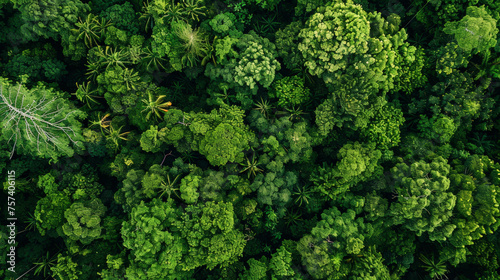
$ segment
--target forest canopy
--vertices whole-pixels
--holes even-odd
[[[217,279],[282,280],[288,279],[367,280],[423,279],[500,280],[500,17],[500,2],[493,0],[47,0],[0,0],[0,169],[2,184],[0,246],[0,279],[114,280]]]

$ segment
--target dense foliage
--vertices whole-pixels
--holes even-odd
[[[8,243],[11,229],[3,226],[0,231],[0,279],[104,279],[108,280],[221,279],[313,279],[346,280],[447,279],[461,280],[500,279],[500,35],[500,2],[491,0],[85,0],[0,0],[0,172],[2,176],[1,219],[16,218],[15,244]],[[15,269],[5,262],[15,246]],[[7,178],[15,170],[15,192]],[[14,197],[15,211],[7,207]]]

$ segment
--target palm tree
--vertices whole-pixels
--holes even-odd
[[[215,65],[217,65],[216,58],[216,47],[215,43],[217,39],[217,36],[215,36],[211,44],[207,44],[207,49],[203,58],[201,62],[202,66],[206,66],[207,63],[211,61]]]
[[[30,231],[34,229],[36,226],[36,220],[32,213],[28,213],[28,217],[29,216],[25,222],[27,225],[24,230],[23,230],[17,233],[20,234],[26,231]]]
[[[55,264],[57,259],[57,255],[54,255],[51,259],[49,256],[49,252],[47,252],[46,256],[41,258],[38,262],[32,263],[35,265],[34,266],[17,278],[15,279],[17,280],[21,279],[23,277],[34,269],[35,269],[34,275],[36,276],[43,272],[43,277],[47,277],[47,274],[50,270]]]
[[[287,215],[284,218],[286,222],[287,227],[289,227],[292,225],[298,225],[300,221],[303,221],[302,217],[301,219],[301,215],[298,211],[294,210],[295,211],[288,211]]]
[[[108,27],[113,26],[113,24],[110,19],[107,21],[103,18],[102,17],[100,21],[96,19],[95,21],[96,23],[97,29],[101,38],[103,37]]]
[[[429,259],[423,255],[420,255],[420,260],[425,264],[420,267],[422,267],[428,272],[430,277],[434,279],[443,279],[443,278],[447,279],[449,278],[445,275],[447,272],[446,264],[441,260],[440,260],[436,263],[434,260],[434,256],[430,259]]]
[[[96,125],[100,126],[101,132],[104,136],[104,132],[103,129],[107,129],[110,125],[111,124],[111,120],[107,120],[107,119],[110,115],[109,113],[105,114],[105,116],[101,118],[100,116],[100,112],[99,111],[98,116],[99,120],[97,121],[91,121],[91,123],[90,128],[95,125]]]
[[[205,13],[206,7],[202,5],[203,1],[197,0],[183,0],[183,12],[187,17],[192,19],[194,21],[199,21],[199,16],[203,16],[207,15]]]
[[[197,29],[193,29],[190,25],[184,22],[178,22],[173,29],[175,34],[180,41],[184,54],[181,59],[182,65],[191,67],[195,66],[198,61],[198,58],[205,57],[209,49],[207,42],[206,42],[204,34]]]
[[[101,98],[101,97],[93,95],[91,95],[97,91],[95,90],[91,90],[90,87],[90,82],[89,80],[86,84],[84,83],[80,85],[76,83],[77,88],[78,88],[75,94],[77,98],[81,101],[86,103],[87,104],[90,109],[91,107],[90,102],[94,103],[99,104],[94,98]]]
[[[42,257],[39,261],[34,263],[37,267],[34,272],[35,276],[36,276],[42,272],[43,272],[43,276],[46,277],[47,273],[55,264],[57,259],[57,255],[54,255],[51,259],[49,256],[49,252],[47,252],[45,257]]]
[[[77,40],[81,40],[83,38],[85,45],[89,48],[95,45],[98,45],[98,40],[100,40],[100,32],[99,23],[96,16],[92,14],[88,14],[86,19],[84,22],[80,17],[78,22],[75,25],[79,28],[71,30],[77,34]]]
[[[146,47],[145,49],[144,56],[142,59],[141,63],[143,66],[144,64],[147,71],[156,71],[165,70],[166,68],[166,60],[164,59],[158,54],[152,51],[150,47]]]
[[[181,3],[180,3],[175,4],[173,0],[168,3],[164,0],[155,1],[155,3],[159,6],[159,10],[161,10],[164,15],[161,17],[166,19],[166,23],[170,23],[178,21],[183,21],[184,19],[184,14],[185,16]]]
[[[100,62],[100,66],[105,66],[106,70],[107,69],[111,66],[119,66],[125,69],[126,65],[132,63],[125,58],[127,58],[127,54],[125,54],[122,50],[118,51],[117,50],[112,48],[113,47],[105,46],[107,47],[103,50],[99,45],[97,54],[101,61]]]
[[[90,59],[89,59],[86,65],[87,69],[86,75],[88,75],[88,80],[95,80],[97,77],[101,72],[101,68],[102,68],[99,62],[98,61],[94,61]]]
[[[290,106],[292,107],[286,107],[285,110],[287,111],[279,111],[278,110],[277,115],[288,115],[288,119],[291,120],[298,119],[302,119],[302,115],[306,115],[308,113],[304,113],[304,112],[300,107],[300,106],[295,107],[295,105]]]
[[[500,78],[500,57],[492,57],[490,51],[487,51],[483,57],[481,64],[477,64],[472,61],[471,62],[472,65],[476,68],[477,72],[476,76],[473,80],[477,80],[482,77],[485,76],[496,78]]]
[[[255,178],[256,174],[256,173],[260,173],[264,171],[262,169],[258,167],[259,165],[260,164],[256,161],[255,152],[252,157],[252,160],[249,160],[248,157],[246,158],[247,162],[246,164],[239,164],[246,168],[240,171],[240,173],[246,172],[247,170],[249,179],[252,174]]]
[[[182,153],[182,157],[183,161],[190,163],[191,163],[198,159],[198,157],[195,153],[191,151],[186,151],[188,152]]]
[[[151,116],[152,115],[157,117],[161,119],[161,116],[159,112],[161,111],[168,112],[167,108],[171,106],[173,104],[170,102],[162,102],[166,95],[163,95],[159,96],[155,101],[153,97],[153,96],[149,91],[148,94],[148,100],[144,99],[142,101],[146,106],[146,108],[141,112],[148,111],[148,112],[146,116],[147,121]]]
[[[264,101],[261,97],[261,101],[256,103],[256,107],[253,109],[259,111],[263,116],[267,118],[269,113],[274,107],[270,104],[268,100],[266,100]]]
[[[123,127],[123,126],[116,130],[116,128],[115,130],[111,124],[109,127],[109,130],[107,131],[108,135],[107,134],[106,138],[114,143],[116,148],[120,147],[119,146],[118,142],[120,141],[118,140],[123,140],[128,141],[127,137],[125,136],[131,132],[123,132],[122,134],[121,130]]]
[[[168,173],[166,177],[167,179],[167,181],[166,182],[162,180],[160,188],[161,190],[160,198],[165,194],[167,194],[168,198],[169,199],[170,199],[172,194],[175,194],[178,198],[179,196],[176,191],[180,190],[179,189],[174,187],[174,186],[180,175],[177,175],[172,182]]]
[[[149,31],[147,30],[149,29],[153,29],[154,25],[154,21],[155,15],[157,15],[154,5],[151,5],[149,1],[147,1],[143,3],[143,5],[142,12],[139,18],[139,20],[144,20],[146,21],[145,28],[145,32]]]
[[[133,72],[135,71],[132,69],[125,68],[123,74],[123,79],[128,91],[132,90],[136,90],[136,85],[140,84],[140,78],[137,72]]]
[[[292,193],[294,194],[293,195],[297,196],[295,203],[299,203],[299,208],[302,204],[303,203],[308,204],[310,199],[313,192],[314,191],[309,190],[309,186],[304,186],[300,187],[297,187],[297,191]]]

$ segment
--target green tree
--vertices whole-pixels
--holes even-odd
[[[303,60],[302,55],[298,50],[299,39],[298,35],[303,27],[303,23],[300,21],[295,21],[287,25],[282,31],[281,29],[276,32],[276,45],[277,51],[280,57],[283,58],[284,64],[287,68],[291,70],[300,69],[304,64]]]
[[[143,132],[141,136],[140,143],[142,150],[155,153],[160,151],[161,142],[158,138],[158,128],[155,126],[151,126],[150,129]]]
[[[225,176],[224,172],[211,170],[207,170],[204,172],[204,176],[200,184],[199,190],[200,194],[200,198],[204,200],[204,201],[208,200],[212,200],[216,202],[219,202],[223,200],[223,195],[224,193],[222,189],[225,184],[227,179]]]
[[[456,228],[449,239],[451,246],[445,246],[442,251],[440,258],[448,261],[455,266],[455,265],[466,262],[466,256],[470,246],[475,244],[478,240],[482,239],[496,231],[500,225],[498,206],[499,194],[499,186],[484,183],[489,181],[499,183],[495,179],[498,175],[499,166],[486,156],[473,155],[467,158],[466,162],[455,161],[455,167],[452,171],[450,177],[450,182],[451,188],[456,194],[457,199],[452,221]]]
[[[417,236],[421,236],[425,232],[427,232],[431,241],[437,240],[444,241],[450,238],[456,226],[449,222],[456,203],[456,196],[448,190],[450,186],[450,180],[448,176],[451,167],[443,157],[437,157],[429,163],[422,161],[414,162],[409,166],[404,163],[397,164],[391,171],[394,181],[396,202],[391,204],[389,211],[393,224],[399,224],[408,229],[415,232]]]
[[[325,135],[335,126],[341,127],[346,126],[353,130],[357,130],[368,126],[369,120],[386,103],[385,94],[395,89],[400,90],[402,74],[411,71],[417,71],[412,75],[419,76],[418,72],[422,70],[421,66],[415,66],[417,62],[415,57],[417,49],[406,42],[407,36],[406,31],[399,27],[401,21],[398,16],[392,15],[385,19],[378,12],[368,13],[361,6],[349,1],[345,3],[334,1],[327,5],[318,8],[315,14],[310,16],[305,26],[299,33],[300,42],[298,48],[304,58],[304,63],[310,74],[321,77],[332,94],[326,101],[316,108],[316,122],[320,128],[321,133]],[[422,85],[422,80],[415,84]]]
[[[62,97],[60,93],[56,92],[41,85],[29,90],[23,85],[19,84],[14,86],[9,81],[2,78],[0,81],[0,108],[2,139],[12,144],[11,158],[17,148],[21,154],[33,154],[45,158],[51,158],[56,159],[62,156],[73,156],[74,150],[71,146],[81,149],[83,146],[82,137],[80,129],[81,125],[76,118],[83,118],[84,113],[71,107],[70,103]]]
[[[215,81],[214,86],[218,87],[218,90],[211,93],[215,99],[217,92],[231,90],[236,91],[235,97],[242,105],[245,110],[252,105],[252,96],[258,93],[258,84],[264,88],[269,88],[275,77],[276,71],[281,69],[280,63],[276,60],[277,54],[275,45],[266,38],[260,37],[253,31],[238,38],[228,36],[217,41],[215,45],[216,59],[217,65],[209,63],[206,68],[205,73],[210,79]]]
[[[280,70],[280,64],[275,60],[276,54],[275,45],[266,39],[262,39],[254,33],[250,33],[242,36],[237,44],[237,47],[244,51],[239,53],[240,57],[238,63],[234,69],[235,72],[234,81],[241,86],[246,86],[253,90],[256,86],[257,82],[265,88],[269,87],[274,79],[275,73],[276,71]]]
[[[131,265],[126,270],[127,276],[142,279],[169,279],[189,277],[194,273],[194,269],[206,265],[209,270],[218,266],[227,267],[236,261],[242,253],[246,242],[242,233],[235,229],[233,208],[231,203],[220,203],[208,202],[204,205],[191,205],[183,210],[173,208],[171,199],[166,203],[154,198],[151,203],[146,204],[142,202],[131,210],[131,220],[123,223],[122,234],[125,247],[131,250]],[[163,265],[158,265],[159,260]]]
[[[374,233],[374,227],[368,223],[364,223],[363,218],[357,217],[355,212],[350,209],[342,213],[335,206],[333,208],[326,210],[321,214],[322,220],[318,222],[314,228],[298,242],[297,249],[302,258],[302,262],[311,276],[316,279],[389,279],[389,272],[382,259],[381,254],[376,251],[371,247],[366,248],[365,241],[368,241]]]
[[[59,185],[54,181],[56,180],[54,176],[52,174],[48,173],[46,174],[38,177],[37,187],[43,190],[46,195],[57,193]]]
[[[257,175],[253,182],[251,186],[252,189],[256,189],[258,193],[257,199],[261,204],[270,205],[281,207],[284,207],[284,205],[291,201],[292,197],[292,192],[291,192],[297,183],[297,175],[293,172],[289,171],[285,172],[283,168],[282,170],[276,170],[276,172],[269,172],[265,174],[261,174]]]
[[[315,112],[316,116],[316,123],[321,134],[325,136],[334,128],[348,128],[352,130],[360,130],[366,128],[370,123],[370,119],[375,117],[378,111],[380,111],[387,102],[383,96],[367,95],[363,93],[360,94],[353,92],[348,93],[341,91],[332,95],[316,108]]]
[[[310,90],[304,86],[304,80],[297,76],[290,77],[286,77],[282,79],[278,80],[273,83],[272,90],[269,91],[269,96],[271,97],[278,98],[278,105],[284,107],[296,105],[300,105],[306,103],[310,98]]]
[[[165,203],[155,198],[151,203],[146,204],[142,201],[134,206],[130,214],[130,220],[123,223],[121,232],[123,240],[124,247],[130,250],[130,266],[126,268],[126,276],[138,279],[166,279],[171,278],[192,275],[188,272],[182,272],[180,268],[182,256],[187,250],[186,241],[181,239],[176,239],[166,226],[167,221],[173,219],[177,212],[174,208],[171,207],[171,203]],[[160,263],[164,265],[157,265]]]
[[[186,203],[191,204],[195,204],[199,198],[199,194],[198,190],[200,183],[201,176],[192,175],[188,175],[181,180],[181,184],[180,185],[179,190],[181,194],[181,197]]]
[[[302,40],[298,47],[304,58],[306,66],[312,75],[320,76],[324,75],[335,74],[329,80],[340,78],[339,70],[343,70],[347,67],[360,67],[361,61],[356,64],[348,65],[347,62],[350,56],[366,53],[369,49],[368,42],[370,35],[370,23],[368,19],[368,14],[359,6],[349,1],[345,3],[334,2],[329,5],[320,7],[308,20],[306,24],[306,28],[302,29],[299,35]],[[350,42],[344,42],[342,38],[348,38]]]
[[[138,170],[132,169],[126,173],[126,178],[123,180],[121,188],[114,194],[114,198],[117,203],[121,204],[125,211],[129,211],[142,200],[145,198],[144,192],[140,190],[141,186],[141,182],[145,174],[144,170]],[[147,193],[149,188],[145,189]]]
[[[233,13],[227,12],[223,13],[221,13],[217,15],[212,19],[209,22],[209,23],[213,30],[219,34],[224,36],[227,35],[232,35],[232,33],[236,33],[237,32],[236,21],[236,17]]]
[[[267,259],[264,255],[260,260],[255,260],[257,259],[252,258],[247,261],[248,267],[249,265],[248,269],[245,269],[244,273],[239,276],[240,279],[249,280],[254,280],[265,279],[267,275],[268,267],[267,263]]]
[[[335,200],[338,196],[343,194],[351,187],[361,182],[369,180],[375,174],[381,170],[378,166],[378,162],[382,155],[380,151],[375,149],[373,144],[366,145],[356,142],[352,144],[345,144],[340,150],[338,154],[339,161],[335,166],[331,167],[325,164],[312,173],[310,179],[314,186],[314,190],[323,195]]]
[[[269,269],[273,271],[273,275],[284,277],[287,276],[291,276],[295,275],[295,271],[293,270],[291,266],[292,262],[292,253],[287,251],[287,249],[282,245],[273,255],[272,253],[272,257],[269,263]]]
[[[105,10],[100,13],[100,17],[107,20],[111,21],[117,28],[128,31],[133,34],[137,34],[139,30],[139,25],[134,8],[132,3],[128,2],[124,2],[123,4],[116,4],[109,7]]]
[[[36,225],[41,235],[45,235],[46,231],[56,229],[64,224],[64,214],[67,209],[71,206],[71,201],[69,197],[63,193],[57,192],[58,193],[51,194],[39,200],[38,200],[35,211],[34,216],[36,220]]]
[[[305,65],[311,74],[322,77],[324,81],[334,89],[340,89],[348,91],[377,91],[387,92],[394,87],[394,82],[398,80],[400,74],[397,70],[404,65],[408,66],[414,63],[416,48],[404,42],[408,36],[404,29],[399,30],[400,19],[397,15],[392,15],[386,19],[382,18],[380,13],[367,13],[361,6],[349,1],[345,3],[335,1],[327,5],[321,7],[307,20],[305,28],[301,30],[299,36],[302,40],[298,47],[303,56]]]
[[[429,119],[424,116],[421,116],[421,120],[419,123],[419,129],[424,137],[429,139],[434,140],[438,143],[443,144],[449,142],[451,138],[455,132],[457,128],[452,119],[443,115],[438,116],[434,116]]]
[[[214,130],[207,132],[206,136],[200,143],[200,153],[206,156],[212,165],[217,166],[224,165],[228,162],[242,162],[244,158],[243,150],[244,151],[250,148],[248,144],[251,138],[251,134],[243,128],[234,127],[227,123],[220,123]]]
[[[390,103],[375,112],[374,118],[370,121],[370,125],[361,131],[361,135],[370,142],[376,143],[376,147],[381,150],[388,149],[397,146],[400,141],[400,127],[404,124],[405,119],[401,110]]]
[[[62,227],[64,233],[73,241],[79,241],[83,244],[90,244],[93,240],[98,239],[101,235],[102,228],[101,225],[101,220],[107,208],[102,204],[101,200],[97,198],[84,203],[78,202],[73,203],[70,208],[65,211],[64,216],[67,222]]]
[[[62,191],[75,200],[91,200],[98,197],[104,189],[104,186],[98,182],[99,178],[97,175],[97,170],[88,164],[84,164],[79,167],[80,171],[76,173],[66,173],[62,174],[62,179],[60,182]]]
[[[498,28],[496,26],[496,21],[487,11],[484,6],[479,7],[473,6],[467,7],[466,15],[460,21],[452,22],[447,22],[443,31],[448,34],[454,35],[459,46],[466,51],[471,52],[471,51],[484,52],[496,45],[496,36],[498,32]]]
[[[69,256],[63,256],[62,254],[58,254],[57,257],[57,263],[55,266],[51,267],[52,275],[60,279],[70,280],[74,280],[81,279],[79,278],[82,273],[81,271],[76,268],[78,268],[78,264],[72,260],[73,259]]]
[[[488,271],[495,271],[499,268],[498,259],[494,245],[486,239],[482,238],[482,239],[478,240],[474,245],[469,247],[468,250],[470,252],[470,256],[468,259],[468,263],[477,264],[484,268]]]
[[[492,117],[494,113],[493,109],[495,105],[494,101],[488,94],[487,89],[490,85],[490,81],[486,79],[479,83],[476,83],[468,72],[452,71],[445,79],[419,92],[418,98],[414,98],[408,106],[408,120],[415,124],[420,125],[418,115],[433,116],[424,118],[422,125],[428,128],[424,133],[427,138],[431,138],[439,141],[441,137],[445,140],[461,130],[464,129],[468,131],[476,128],[481,131],[487,130],[493,126]],[[433,128],[432,124],[442,117],[441,126]],[[435,128],[439,130],[434,132]]]
[[[244,159],[244,152],[249,149],[251,144],[255,141],[255,135],[243,122],[244,111],[236,106],[229,106],[224,104],[217,110],[213,109],[211,113],[183,113],[182,111],[174,109],[168,111],[165,116],[166,128],[160,131],[160,139],[168,144],[173,144],[179,152],[184,153],[185,152],[198,151],[207,158],[212,165],[217,166],[224,165],[229,162],[241,163]]]
[[[46,38],[52,38],[56,40],[60,38],[68,35],[70,30],[77,21],[79,17],[83,15],[90,10],[90,7],[78,0],[43,0],[41,1],[22,1],[17,8],[21,13],[21,19],[23,20],[23,24],[21,27],[21,31],[24,37],[29,40],[37,41],[39,37]]]
[[[312,155],[313,139],[306,121],[294,122],[288,118],[283,117],[276,120],[269,120],[259,112],[253,110],[248,118],[252,128],[263,134],[260,138],[261,145],[263,152],[267,153],[270,159],[285,163],[292,162],[305,162],[309,161]]]
[[[104,42],[107,45],[117,48],[127,45],[129,37],[129,34],[124,30],[119,29],[114,26],[109,26],[106,30],[104,37],[105,37]]]
[[[33,82],[34,81],[60,81],[63,76],[68,73],[66,70],[66,65],[58,59],[57,52],[51,44],[46,43],[38,47],[21,50],[23,52],[13,51],[8,53],[9,59],[5,66],[5,70],[12,78],[17,79],[23,75],[29,74],[27,81]],[[31,82],[25,85],[31,86]]]
[[[498,2],[490,0],[443,0],[435,2],[428,2],[425,0],[417,0],[408,12],[408,15],[412,15],[417,20],[424,24],[426,28],[432,28],[435,24],[439,26],[444,26],[446,23],[460,20],[466,13],[467,8],[471,6],[476,6],[485,5],[487,11],[492,14],[495,19],[499,19],[500,13],[498,5]]]

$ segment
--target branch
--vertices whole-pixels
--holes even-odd
[[[61,116],[64,106],[60,103],[53,105],[58,99],[55,97],[49,100],[47,98],[47,91],[43,90],[43,96],[26,104],[27,91],[26,93],[20,83],[16,90],[12,91],[7,87],[8,94],[4,95],[3,92],[4,87],[0,84],[0,117],[6,120],[5,124],[9,125],[13,133],[8,142],[9,143],[15,135],[15,140],[10,157],[12,158],[18,141],[22,134],[24,129],[25,138],[30,142],[36,142],[36,149],[40,153],[40,144],[43,140],[47,149],[52,143],[56,147],[61,144],[55,131],[63,132],[74,145],[78,143],[72,138],[77,135],[74,130],[69,126],[62,125],[75,110],[71,111]],[[19,107],[17,102],[20,97],[21,100]]]

